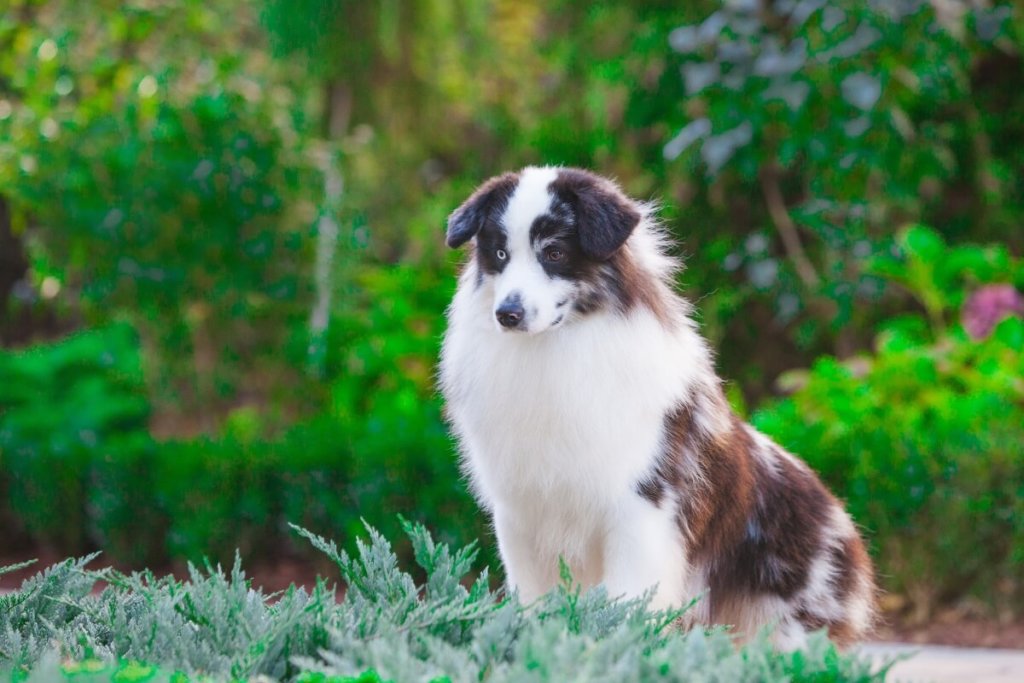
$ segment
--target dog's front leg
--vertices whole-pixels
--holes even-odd
[[[531,531],[522,521],[509,511],[496,507],[494,511],[494,522],[500,553],[506,576],[507,588],[511,591],[517,591],[521,601],[525,604],[534,601],[556,584],[557,576],[550,568],[546,568],[540,557],[535,544],[535,530]]]
[[[656,590],[649,606],[653,609],[666,609],[680,606],[689,596],[682,595],[686,574],[686,565],[683,541],[673,513],[668,509],[662,509],[638,495],[631,494],[623,498],[609,513],[604,546],[604,577],[602,582],[611,597],[635,598],[652,588]]]

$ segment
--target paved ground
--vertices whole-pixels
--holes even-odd
[[[923,645],[911,645],[900,643],[872,643],[861,646],[860,650],[880,663],[899,657],[904,658],[891,669],[887,681],[895,682],[948,683],[1024,683],[1024,651]]]

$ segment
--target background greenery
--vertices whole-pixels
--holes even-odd
[[[912,620],[965,600],[987,615],[1013,618],[1024,611],[1024,271],[1024,18],[1008,4],[907,1],[641,2],[235,0],[95,2],[11,0],[0,13],[0,552],[14,554],[103,552],[130,568],[230,556],[236,547],[254,562],[313,556],[288,533],[287,522],[350,540],[366,518],[391,537],[399,511],[459,543],[479,537],[493,560],[493,539],[460,479],[434,386],[434,365],[458,256],[443,249],[444,217],[486,176],[529,163],[576,164],[616,177],[634,196],[657,199],[687,264],[679,285],[694,301],[735,407],[812,464],[847,503],[871,543],[884,585]]]

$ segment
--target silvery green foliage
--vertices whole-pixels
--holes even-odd
[[[310,653],[326,643],[326,623],[337,609],[334,591],[320,581],[310,594],[298,587],[270,596],[250,587],[237,559],[229,574],[211,566],[202,571],[190,565],[188,582],[179,582],[170,577],[158,579],[148,572],[125,575],[110,571],[87,572],[82,569],[95,555],[81,560],[64,562],[25,582],[19,591],[0,598],[0,668],[23,668],[35,663],[49,650],[58,646],[62,654],[76,660],[88,657],[144,661],[192,674],[211,674],[225,678],[240,678],[261,675],[282,679],[299,673],[289,662],[293,655]],[[109,586],[98,596],[89,594],[99,578]]]
[[[865,681],[874,679],[866,662],[840,656],[823,635],[815,636],[806,652],[776,654],[764,638],[739,651],[724,631],[707,632],[697,629],[683,635],[675,625],[681,613],[653,613],[646,610],[647,600],[611,601],[602,589],[582,591],[563,570],[563,584],[535,604],[523,606],[514,598],[504,601],[488,589],[484,575],[467,589],[460,579],[469,571],[475,552],[467,548],[453,555],[446,546],[437,546],[423,527],[407,526],[418,564],[428,573],[425,586],[418,586],[398,567],[388,542],[370,530],[370,544],[360,543],[356,559],[338,551],[331,542],[301,531],[338,564],[350,587],[342,609],[343,620],[331,627],[331,643],[314,658],[299,658],[301,668],[333,676],[353,676],[372,669],[384,680],[424,682],[447,676],[451,681],[749,681],[804,680],[819,676],[838,681]]]
[[[456,551],[434,541],[424,527],[405,523],[423,582],[401,569],[391,544],[371,527],[351,556],[320,536],[295,528],[336,563],[348,588],[342,600],[321,580],[310,594],[300,588],[269,596],[251,587],[237,560],[231,571],[191,567],[188,581],[155,577],[147,572],[129,575],[83,570],[92,557],[60,564],[26,582],[19,591],[0,599],[0,669],[30,670],[33,680],[52,679],[62,660],[141,661],[158,666],[162,673],[178,671],[219,680],[238,679],[284,680],[322,675],[342,679],[373,670],[385,681],[429,681],[441,677],[457,681],[741,681],[806,680],[821,676],[834,681],[873,681],[867,662],[839,655],[822,635],[814,639],[806,652],[778,654],[763,639],[738,650],[724,631],[682,633],[676,625],[680,613],[647,612],[645,600],[613,601],[601,590],[582,591],[563,570],[563,585],[536,603],[525,606],[490,589],[486,571],[470,581],[476,551],[472,546]],[[98,578],[109,584],[98,596],[89,593]]]
[[[289,668],[290,656],[307,652],[323,644],[327,620],[334,605],[334,593],[320,581],[310,594],[298,587],[270,597],[250,587],[237,558],[230,574],[207,566],[204,572],[190,565],[188,582],[180,583],[171,578],[157,579],[147,572],[128,576],[110,574],[105,576],[112,586],[84,608],[83,633],[87,634],[81,645],[69,647],[72,655],[79,657],[90,651],[104,657],[154,662],[192,673],[214,672],[240,678],[261,674],[280,679],[295,671]]]
[[[84,570],[84,566],[96,558],[96,554],[75,560],[69,560],[53,566],[25,581],[17,592],[0,596],[0,666],[9,664],[15,667],[23,667],[34,662],[44,650],[52,646],[52,641],[59,639],[62,627],[75,621],[80,614],[80,604],[86,599],[95,581]],[[31,563],[0,568],[0,574],[23,568]]]

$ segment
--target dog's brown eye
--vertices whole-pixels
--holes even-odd
[[[564,252],[561,250],[556,248],[552,248],[545,251],[545,259],[550,262],[557,262],[561,260],[564,256]]]
[[[507,260],[507,254],[505,250],[501,249],[497,249],[495,252],[496,257],[501,261]]]

